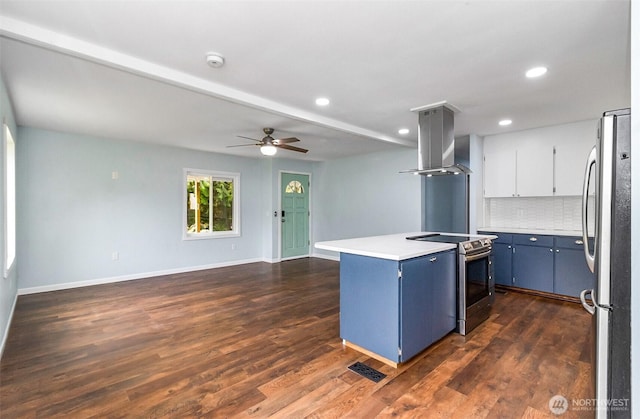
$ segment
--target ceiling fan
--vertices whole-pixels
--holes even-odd
[[[301,141],[298,138],[292,137],[280,139],[275,139],[270,135],[274,133],[274,128],[263,128],[263,132],[267,135],[262,140],[258,140],[248,137],[238,135],[237,137],[255,141],[255,144],[247,144],[227,146],[228,147],[239,147],[256,145],[260,147],[260,150],[263,155],[271,156],[276,154],[278,148],[280,148],[303,153],[307,153],[309,150],[289,145],[289,143],[297,142]]]

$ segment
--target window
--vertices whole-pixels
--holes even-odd
[[[240,236],[239,197],[240,175],[236,173],[219,172],[185,169],[185,212],[183,230],[185,239],[210,238],[236,236]]]
[[[5,169],[4,178],[4,204],[5,252],[4,277],[7,278],[10,270],[15,260],[16,250],[16,207],[15,168],[15,143],[8,126],[4,123],[4,150],[5,160],[4,165]]]
[[[291,180],[287,185],[285,189],[285,193],[295,193],[299,194],[304,193],[304,189],[302,185],[299,181],[295,181]]]

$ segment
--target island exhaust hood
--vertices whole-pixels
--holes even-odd
[[[445,101],[410,110],[418,113],[418,168],[401,172],[431,176],[461,174],[468,174],[472,172],[467,166],[455,163],[454,114],[458,109]]]

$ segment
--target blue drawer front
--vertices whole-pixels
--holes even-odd
[[[583,249],[583,237],[555,237],[555,247],[561,248],[572,249]],[[592,250],[594,242],[593,238],[589,238],[589,246]]]
[[[554,245],[554,236],[542,235],[537,235],[513,234],[513,244],[526,245],[535,246],[539,246],[552,248]]]
[[[484,232],[481,234],[488,234],[498,236],[498,238],[493,240],[494,243],[512,244],[513,234],[509,233],[489,232]]]

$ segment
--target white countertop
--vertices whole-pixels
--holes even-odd
[[[490,232],[512,233],[517,234],[527,234],[544,235],[565,236],[569,236],[582,237],[582,231],[576,230],[564,230],[542,229],[523,228],[501,227],[485,227],[476,229],[479,231]]]
[[[392,260],[403,260],[457,248],[456,244],[407,240],[406,237],[428,234],[431,232],[410,232],[404,233],[339,240],[318,242],[314,244],[316,248],[326,250]],[[486,238],[494,238],[497,236],[479,235],[470,235],[471,237]],[[467,234],[443,233],[441,234],[460,236],[467,236]]]

